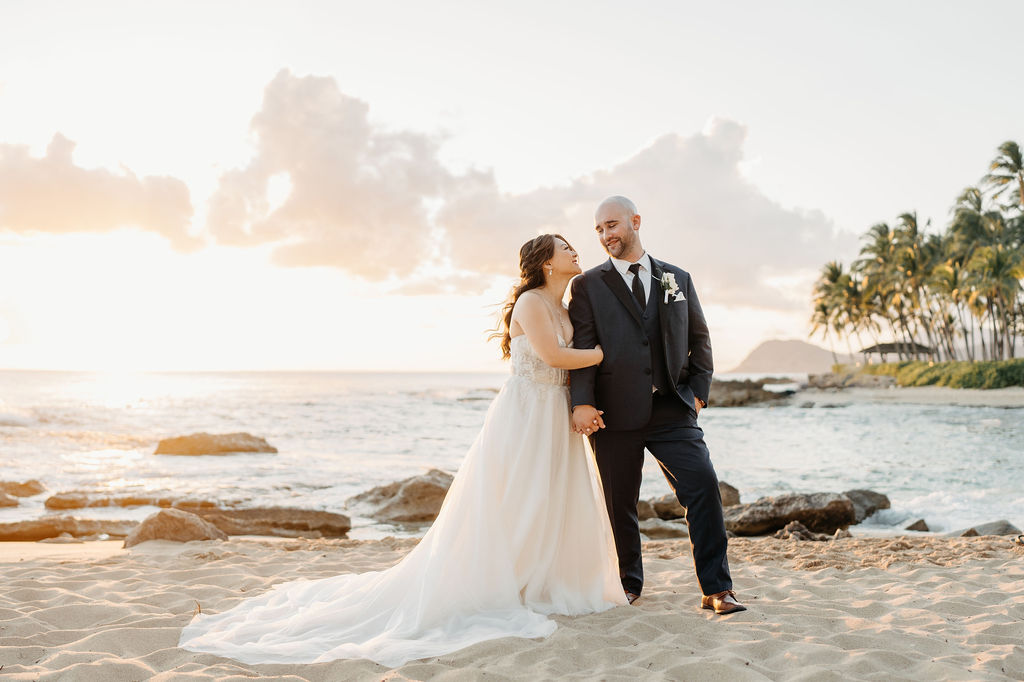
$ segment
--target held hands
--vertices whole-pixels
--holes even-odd
[[[603,412],[590,405],[580,405],[573,408],[572,419],[572,429],[574,433],[590,436],[594,432],[601,428],[606,428],[601,416]]]

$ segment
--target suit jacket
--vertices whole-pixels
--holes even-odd
[[[589,404],[603,410],[606,427],[615,430],[641,429],[650,420],[652,401],[651,352],[640,311],[630,290],[610,260],[587,271],[572,281],[568,312],[574,327],[574,348],[592,348],[599,343],[605,355],[601,365],[570,371],[570,389],[572,407]],[[708,328],[690,275],[681,269],[652,258],[652,287],[656,287],[665,365],[676,395],[692,410],[695,396],[707,404],[713,372],[712,352]],[[660,281],[664,273],[673,273],[679,290],[685,299],[665,301]]]

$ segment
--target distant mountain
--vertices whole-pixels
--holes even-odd
[[[799,340],[770,340],[762,343],[752,350],[738,366],[728,371],[728,373],[751,373],[755,374],[776,373],[828,373],[835,361],[830,350]],[[854,362],[849,355],[837,353],[839,363],[849,363]]]

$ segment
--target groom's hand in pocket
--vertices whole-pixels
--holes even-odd
[[[575,433],[585,435],[589,435],[601,428],[606,428],[601,416],[603,412],[590,405],[578,405],[573,409],[572,418],[572,428]]]

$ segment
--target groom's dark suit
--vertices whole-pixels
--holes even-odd
[[[604,428],[591,436],[616,542],[623,588],[639,596],[644,585],[637,511],[645,447],[653,454],[686,510],[695,568],[704,595],[733,589],[726,556],[727,542],[717,478],[697,420],[694,397],[707,404],[713,368],[708,328],[689,274],[680,269],[652,258],[650,295],[643,311],[610,259],[573,280],[569,313],[574,329],[574,348],[603,347],[604,361],[598,366],[571,371],[570,388],[573,407],[590,404],[603,411]],[[673,273],[681,297],[665,297],[660,281],[664,273]]]

